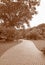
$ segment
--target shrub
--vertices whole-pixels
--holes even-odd
[[[5,41],[13,41],[15,38],[15,28],[11,27],[0,26],[0,40]]]

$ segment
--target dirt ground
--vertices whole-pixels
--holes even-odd
[[[0,57],[0,65],[45,65],[45,55],[43,55],[43,53],[37,49],[32,41],[23,40],[23,42],[17,45],[12,47],[7,51]]]
[[[16,42],[18,41],[14,41],[12,42],[3,42],[1,43],[0,41],[0,56],[10,48],[20,43],[21,41]]]

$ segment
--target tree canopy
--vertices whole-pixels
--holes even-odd
[[[4,4],[0,4],[0,19],[3,19],[4,20],[4,24],[7,25],[8,22],[8,26],[15,26],[20,27],[20,24],[22,27],[25,22],[29,27],[29,20],[31,20],[34,14],[37,14],[36,7],[37,4],[38,6],[40,1],[34,0],[17,0],[17,2],[13,2],[10,0],[2,0],[3,3],[6,3]]]
[[[11,41],[16,39],[16,40],[21,38],[25,38],[25,34],[27,34],[24,28],[24,25],[22,24],[26,23],[28,27],[29,25],[30,27],[29,23],[29,19],[30,21],[32,19],[34,14],[37,14],[36,7],[37,6],[39,6],[40,2],[40,0],[18,0],[15,2],[12,1],[14,0],[1,0],[0,7],[0,19],[4,21],[0,23],[0,40],[7,41]],[[15,26],[19,28],[21,27],[19,26],[23,27],[23,30],[19,31],[18,32],[16,28],[15,30]],[[32,32],[32,34],[33,34],[33,33]]]

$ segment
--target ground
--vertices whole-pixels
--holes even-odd
[[[13,41],[11,42],[0,42],[0,56],[9,49],[14,46],[20,43],[20,41],[16,42],[18,41]]]
[[[7,49],[9,50],[5,52],[0,58],[0,65],[45,65],[45,55],[43,55],[43,53],[37,49],[32,41],[25,40],[21,40],[23,41],[19,44],[10,48],[11,49]]]

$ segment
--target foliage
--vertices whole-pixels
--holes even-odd
[[[1,25],[0,28],[0,41],[11,41],[15,39],[15,29],[12,27],[6,27]]]
[[[34,40],[45,40],[45,24],[41,24],[39,25],[36,27],[35,27],[28,29],[23,29],[25,30],[21,29],[16,31],[17,35],[14,36],[16,36],[15,39],[21,39]]]
[[[1,4],[0,2],[0,19],[1,19],[5,22],[1,23],[0,24],[0,40],[8,41],[15,40],[16,38],[16,40],[20,39],[24,39],[26,37],[25,32],[27,35],[28,33],[26,33],[25,29],[24,30],[24,25],[22,24],[26,23],[28,27],[29,25],[29,20],[31,20],[34,14],[37,14],[36,7],[38,4],[39,6],[40,0],[17,0],[17,2],[13,2],[10,0],[2,0],[0,1],[4,3]],[[23,27],[23,30],[21,30],[17,31],[15,28],[15,26],[19,28],[20,26]],[[32,31],[31,33],[33,34]]]
[[[28,33],[26,33],[25,38],[29,40],[45,40],[45,24],[40,24],[39,26],[31,28],[32,29],[28,29]],[[27,31],[27,30],[26,29],[26,31]]]
[[[0,19],[3,19],[4,21],[5,26],[8,22],[9,26],[15,26],[20,27],[20,25],[24,26],[23,25],[25,22],[29,27],[29,20],[31,20],[34,14],[37,14],[36,7],[35,6],[39,4],[40,1],[34,0],[35,1],[31,0],[26,0],[28,1],[24,0],[19,0],[16,2],[10,2],[12,1],[8,2],[7,1],[9,0],[4,0],[7,2],[4,4],[0,4]],[[5,1],[3,0],[2,0],[3,2]],[[23,2],[27,1],[26,2],[26,3]],[[27,5],[27,3],[28,3],[28,4]]]

